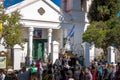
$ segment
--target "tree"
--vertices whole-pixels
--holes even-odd
[[[101,21],[102,22],[94,22],[89,25],[88,28],[83,35],[82,40],[83,38],[83,42],[89,42],[90,44],[93,43],[95,44],[95,47],[100,48],[102,48],[104,50],[105,54],[107,53],[106,50],[108,46],[109,48],[109,45],[105,35],[107,32],[108,31],[104,28],[106,28],[106,24],[105,23]]]
[[[120,48],[120,38],[117,37],[120,37],[120,31],[119,33],[120,27],[120,21],[118,16],[117,15],[117,14],[120,10],[120,0],[93,0],[93,1],[90,8],[88,15],[88,17],[90,21],[90,26],[89,24],[88,28],[83,35],[83,42],[85,42],[94,43],[95,45],[95,47],[100,48],[102,48],[104,52],[105,57],[107,54],[107,48],[110,46],[115,46],[116,48]]]
[[[109,41],[111,44],[113,46],[119,50],[120,53],[120,22],[119,18],[117,19],[112,19],[107,22],[107,25],[109,29],[109,33],[105,35],[108,37],[110,37],[108,38],[112,40],[110,41],[109,39]]]
[[[24,40],[22,36],[23,36],[22,29],[22,25],[19,21],[21,18],[21,16],[18,10],[15,11],[11,13],[7,14],[5,13],[5,9],[1,3],[0,8],[0,22],[2,23],[2,27],[0,36],[0,40],[4,39],[3,40],[3,43],[1,40],[2,43],[1,44],[6,47],[6,48],[11,50],[11,56],[13,57],[14,51],[13,53],[13,49],[14,45],[18,44],[19,45],[23,48],[23,46]],[[13,58],[12,57],[11,60],[10,65],[13,65]]]
[[[120,3],[119,5],[120,1],[120,0],[93,0],[88,14],[88,20],[89,18],[90,22],[95,21],[106,21],[117,16],[117,15],[120,10]]]
[[[20,44],[18,45],[22,46],[22,44],[24,41],[22,38],[23,34],[22,33],[22,25],[19,21],[21,17],[21,15],[20,15],[18,10],[15,11],[9,14],[6,14],[3,6],[1,5],[0,4],[0,9],[1,11],[0,16],[0,20],[2,24],[2,30],[0,38],[1,40],[3,37],[4,41],[2,44],[7,48],[12,48],[15,46],[13,45]]]

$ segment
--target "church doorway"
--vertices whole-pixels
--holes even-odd
[[[37,60],[41,58],[42,60],[44,53],[44,43],[47,42],[47,39],[33,39],[33,53],[32,51],[33,60]]]

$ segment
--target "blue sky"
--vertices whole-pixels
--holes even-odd
[[[50,0],[52,1],[58,6],[60,7],[61,0]]]
[[[5,0],[4,3],[4,7],[6,8],[10,6],[20,2],[24,0]],[[58,6],[60,7],[60,0],[50,0],[52,1]]]
[[[10,6],[20,2],[24,0],[4,0],[4,7],[6,8]]]

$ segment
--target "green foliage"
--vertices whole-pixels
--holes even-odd
[[[24,41],[22,38],[22,34],[23,36],[22,31],[22,25],[19,21],[21,17],[21,15],[20,15],[18,10],[13,12],[9,14],[5,14],[4,8],[3,8],[1,4],[0,9],[1,10],[0,17],[0,21],[1,21],[3,25],[2,32],[2,37],[1,35],[0,39],[4,38],[4,40],[3,45],[7,48],[12,48],[15,46],[13,45],[19,44],[22,48],[22,44]]]
[[[117,25],[111,30],[110,35],[112,42],[111,40],[111,45],[112,45],[118,49],[120,52],[120,22],[119,25]]]
[[[105,54],[108,52],[106,52],[108,47],[111,46],[113,46],[120,50],[120,17],[117,16],[117,15],[120,10],[120,0],[93,0],[93,1],[88,14],[88,17],[90,21],[90,26],[89,24],[88,28],[83,35],[83,42],[85,42],[94,43],[96,47],[101,48],[103,49]]]
[[[120,0],[93,0],[89,11],[88,17],[90,21],[90,22],[95,21],[106,21],[117,16],[117,14],[120,10],[120,4],[118,4],[120,1]]]
[[[84,34],[83,35],[83,42],[87,42],[91,43],[94,42],[96,47],[97,47],[99,48],[105,44],[103,42],[105,41],[103,41],[105,37],[106,32],[107,32],[105,28],[106,28],[106,24],[103,23],[105,22],[93,22],[93,24],[92,22],[90,26],[88,26],[88,28]]]

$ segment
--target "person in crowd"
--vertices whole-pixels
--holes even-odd
[[[118,65],[116,65],[116,71],[115,76],[115,80],[120,80],[120,66]]]
[[[106,80],[110,80],[110,75],[112,72],[111,65],[107,63],[106,63],[103,70],[103,79]]]
[[[69,80],[69,78],[73,78],[73,72],[71,68],[69,68],[67,72],[68,78]]]
[[[25,66],[28,67],[30,66],[30,60],[29,56],[26,56],[25,59]]]
[[[39,59],[36,63],[35,65],[34,63],[30,65],[28,71],[26,69],[26,65],[18,72],[12,69],[8,69],[8,72],[5,74],[3,69],[0,69],[0,80],[120,80],[120,66],[114,66],[114,65],[109,63],[105,64],[102,62],[97,62],[100,61],[96,59],[95,61],[93,60],[88,68],[85,67],[80,64],[78,59],[80,58],[78,57],[72,57],[68,55],[67,54],[67,58],[64,54],[60,59],[56,59],[55,63],[54,64],[53,66],[52,61],[51,59],[50,59],[47,64],[48,65],[44,65],[48,68],[44,68],[44,70],[43,71],[44,64],[42,67],[41,59]],[[64,64],[61,63],[63,62]]]
[[[60,73],[61,75],[61,79],[59,80],[68,80],[67,69],[61,69]]]
[[[29,73],[30,77],[29,79],[32,80],[37,80],[37,73],[36,75],[37,71],[37,68],[36,70],[35,64],[32,63],[29,69],[29,71],[30,75]]]
[[[4,70],[2,69],[0,69],[0,80],[4,80],[5,78]]]
[[[52,60],[49,60],[47,66],[47,68],[48,70],[53,68]]]
[[[92,69],[90,70],[92,75],[92,80],[97,80],[97,72],[96,68],[92,66]]]
[[[11,69],[8,69],[6,76],[4,80],[19,80],[18,76],[16,75],[19,74],[15,71]]]
[[[61,71],[60,67],[58,67],[54,69],[54,79],[56,80],[60,80],[61,78],[60,69]]]
[[[82,68],[78,61],[76,59],[76,64],[74,66],[74,76],[75,80],[79,80],[80,73]]]
[[[62,64],[63,66],[65,62],[66,63],[68,64],[67,59],[67,55],[64,55],[62,59]]]
[[[82,75],[82,79],[80,80],[92,80],[92,75],[88,68],[84,67],[86,68],[83,68]]]
[[[68,62],[64,63],[63,68],[65,70],[67,70],[71,67],[66,63]]]
[[[69,66],[72,66],[71,56],[67,56],[67,61]]]
[[[22,68],[18,73],[18,76],[19,80],[29,80],[29,73],[30,72],[26,71],[26,67],[25,66],[23,67]]]
[[[81,63],[81,66],[84,66],[84,60],[83,56],[81,56],[78,58],[77,59],[80,65]]]
[[[115,76],[116,70],[115,65],[112,65],[112,71],[111,76],[111,80],[115,80]]]
[[[58,59],[57,58],[54,64],[54,66],[58,67],[63,65],[62,64],[60,60]]]
[[[42,75],[42,79],[44,79],[47,74],[47,70],[45,69],[44,68]]]
[[[74,68],[76,68],[80,70],[82,69],[81,63],[80,65],[79,63],[76,59],[76,62],[74,66]]]
[[[97,80],[102,80],[103,70],[103,66],[99,64],[97,71]]]
[[[43,77],[43,80],[54,80],[54,77],[52,69],[48,69],[50,70],[47,70],[47,74]]]
[[[42,80],[42,75],[43,69],[41,61],[41,59],[39,59],[36,63],[37,70],[38,78],[38,79]]]

